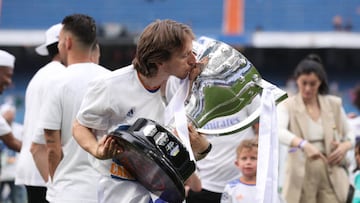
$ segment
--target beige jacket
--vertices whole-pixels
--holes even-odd
[[[318,97],[321,109],[321,117],[323,125],[325,145],[325,151],[326,155],[329,155],[331,151],[331,141],[333,140],[334,130],[338,131],[338,135],[344,136],[347,134],[344,127],[341,114],[342,114],[342,103],[340,98],[328,95]],[[305,166],[306,154],[301,150],[297,150],[296,152],[288,153],[285,174],[283,190],[282,189],[283,195],[287,203],[298,203],[300,200],[301,190],[305,174]],[[297,136],[307,140],[307,136],[306,133],[308,129],[307,124],[306,109],[300,94],[294,95],[283,102],[288,111],[289,115],[289,121],[288,130]],[[349,186],[349,182],[345,169],[339,166],[329,166],[330,180],[334,188],[336,194],[340,202],[345,202],[347,195]]]

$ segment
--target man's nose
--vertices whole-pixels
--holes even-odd
[[[189,56],[189,64],[193,66],[195,66],[196,62],[196,57],[195,53],[192,52]]]

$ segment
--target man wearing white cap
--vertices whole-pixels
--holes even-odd
[[[15,57],[6,51],[0,50],[0,94],[2,94],[5,89],[12,83],[12,78],[15,61]],[[11,128],[6,121],[1,115],[0,117],[0,139],[10,148],[18,152],[20,151],[21,147],[21,142],[14,137],[12,133]]]
[[[31,153],[39,155],[38,154],[44,153],[46,157],[46,148],[43,131],[37,128],[42,104],[48,91],[52,86],[52,82],[57,75],[66,68],[60,63],[59,54],[57,47],[60,31],[62,27],[62,24],[57,24],[50,27],[45,34],[45,43],[39,46],[35,49],[38,54],[43,56],[47,56],[52,60],[47,64],[38,70],[29,83],[26,90],[25,101],[24,131],[23,140],[23,146],[20,152],[15,182],[18,185],[25,185],[27,190],[28,199],[28,203],[42,203],[47,202],[46,197],[46,192],[47,190],[46,183],[48,176],[47,160],[36,159],[34,160]],[[34,145],[31,148],[32,142],[36,138]],[[48,191],[51,190],[51,186],[49,185]],[[38,137],[41,139],[36,139]]]
[[[0,73],[0,94],[2,94],[5,89],[12,83],[12,78],[15,61],[15,57],[6,51],[0,50],[0,68],[1,66]]]

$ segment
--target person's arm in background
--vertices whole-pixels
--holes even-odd
[[[308,157],[314,159],[321,158],[326,161],[327,160],[325,156],[315,147],[310,143],[302,138],[297,136],[288,130],[289,120],[289,113],[284,103],[281,103],[277,105],[278,130],[280,143],[289,146],[290,150],[296,150],[300,148],[301,149],[305,152]]]
[[[31,152],[36,166],[40,174],[46,183],[48,181],[49,173],[49,167],[47,157],[47,148],[46,144],[35,143],[33,140],[30,150],[30,152]]]
[[[22,144],[22,142],[15,138],[13,134],[12,133],[11,131],[10,133],[4,134],[6,135],[1,135],[0,138],[5,144],[7,146],[11,149],[17,152],[20,152]]]
[[[20,152],[22,144],[18,139],[16,139],[12,133],[11,127],[9,125],[3,117],[4,116],[0,116],[0,138],[5,144],[7,146],[11,149],[15,151]]]
[[[44,129],[44,133],[46,142],[47,152],[48,161],[49,173],[50,178],[53,179],[56,169],[62,159],[63,155],[62,152],[61,139],[61,135],[60,130],[54,130]]]

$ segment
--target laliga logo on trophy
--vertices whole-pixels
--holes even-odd
[[[264,80],[250,61],[245,58],[241,53],[234,48],[222,42],[204,37],[202,37],[197,41],[201,43],[194,42],[194,50],[197,54],[198,60],[205,62],[204,67],[201,73],[192,84],[191,92],[187,99],[186,108],[187,116],[197,128],[198,131],[204,134],[211,134],[224,135],[240,131],[250,126],[253,122],[257,120],[260,114],[260,107],[244,120],[238,120],[237,113],[239,112],[253,101],[256,96],[260,96],[262,90],[268,86],[273,86],[272,84]],[[274,86],[273,92],[277,103],[285,99],[287,96],[286,92]]]

